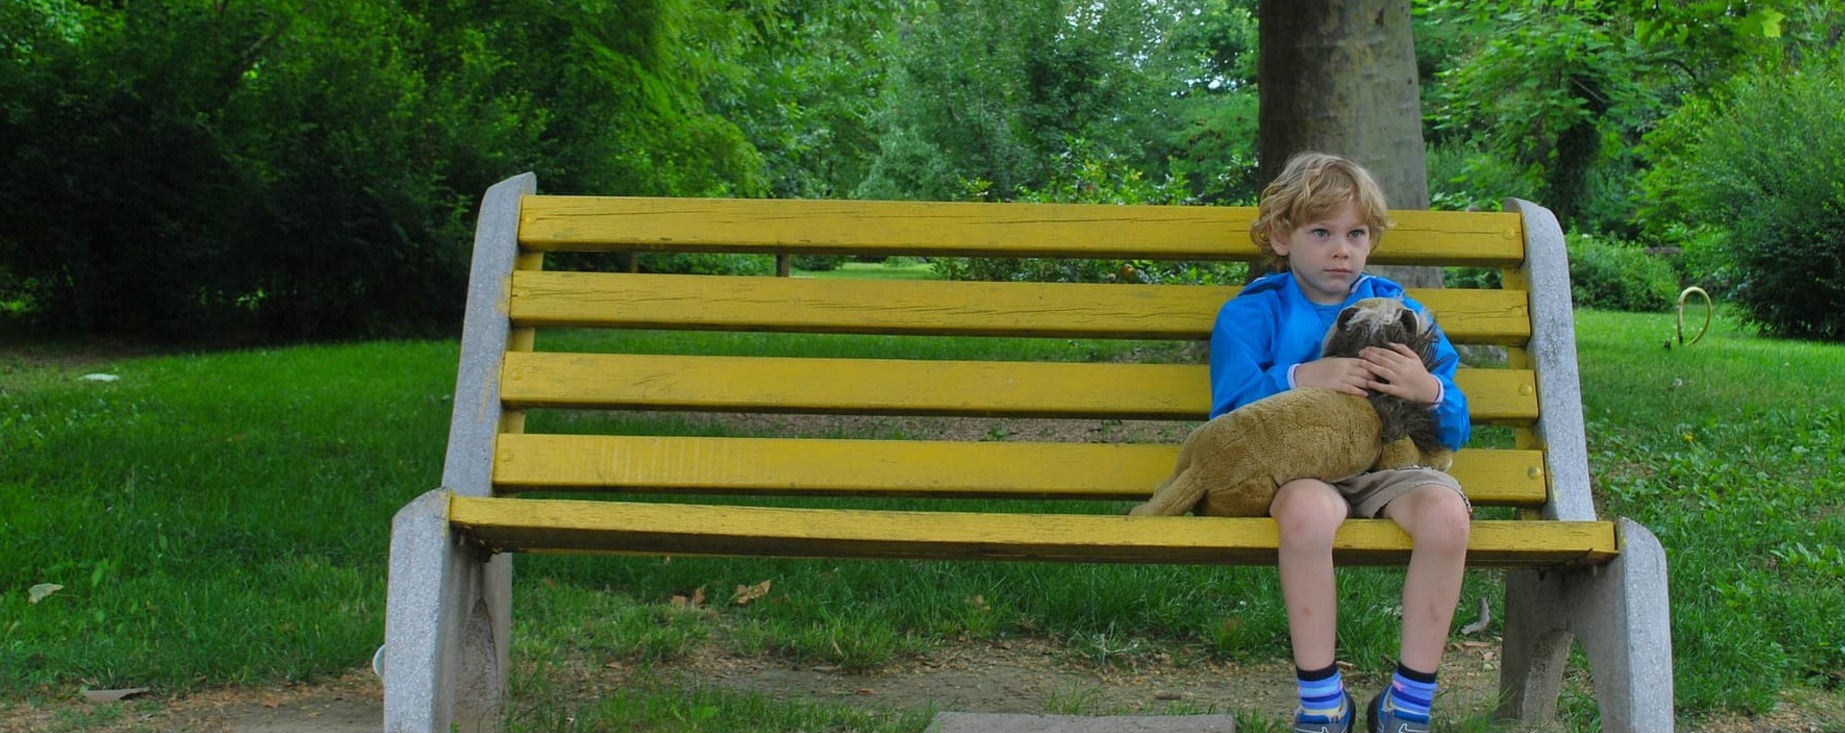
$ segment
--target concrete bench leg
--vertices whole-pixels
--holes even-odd
[[[1540,572],[1523,570],[1507,572],[1506,615],[1499,715],[1538,725],[1553,719],[1571,638],[1579,638],[1589,659],[1604,731],[1672,731],[1674,727],[1672,666],[1665,556],[1660,544],[1650,531],[1628,519],[1617,520],[1623,548],[1621,556],[1607,566]]]
[[[477,548],[457,542],[447,526],[448,490],[433,490],[421,496],[399,511],[393,520],[384,661],[384,729],[388,732],[447,732],[454,723],[463,731],[499,730],[502,726],[509,655],[511,562],[505,555],[490,558]]]

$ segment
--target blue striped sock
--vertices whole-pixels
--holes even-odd
[[[1336,663],[1324,669],[1311,671],[1297,669],[1297,681],[1299,688],[1300,706],[1302,714],[1330,719],[1338,718],[1344,711],[1345,692],[1341,676]]]
[[[1388,695],[1388,703],[1402,718],[1417,722],[1428,722],[1430,718],[1430,710],[1437,687],[1435,674],[1411,670],[1399,664],[1391,682]]]

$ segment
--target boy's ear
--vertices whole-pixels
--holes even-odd
[[[1269,234],[1269,242],[1276,255],[1280,257],[1287,257],[1289,253],[1289,232],[1282,231],[1277,227],[1271,227]]]

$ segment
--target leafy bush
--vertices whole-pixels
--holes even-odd
[[[451,333],[460,313],[476,201],[491,182],[523,170],[538,170],[544,191],[664,195],[748,195],[765,189],[760,158],[733,124],[703,110],[698,44],[680,39],[717,21],[683,3],[555,4],[524,1],[515,7],[342,1],[302,6],[289,0],[230,3],[89,3],[72,0],[0,1],[0,5],[0,323],[70,336],[100,333],[221,341],[322,339]]]
[[[1513,197],[1536,201],[1539,184],[1536,168],[1524,168],[1484,152],[1476,146],[1443,143],[1430,146],[1427,156],[1427,177],[1432,210],[1457,210],[1499,211],[1505,199]]]
[[[774,273],[774,257],[769,255],[723,254],[719,253],[644,253],[637,256],[639,263],[638,269],[643,272],[675,274],[747,275],[765,275]]]
[[[1678,287],[1676,273],[1669,264],[1648,254],[1638,247],[1630,244],[1600,239],[1584,234],[1572,234],[1565,238],[1569,254],[1574,306],[1627,311],[1661,311],[1673,305]]]
[[[1498,289],[1502,287],[1502,276],[1499,269],[1488,267],[1443,267],[1443,286],[1449,288]]]
[[[1649,229],[1678,235],[1700,245],[1687,251],[1727,255],[1725,274],[1735,277],[1730,297],[1741,306],[1744,317],[1772,335],[1845,342],[1845,232],[1836,223],[1845,213],[1845,95],[1845,82],[1836,66],[1789,74],[1770,68],[1740,78],[1711,99],[1686,104],[1647,139],[1657,163],[1644,182],[1653,204],[1647,211]]]
[[[791,266],[796,269],[811,271],[828,271],[837,269],[845,263],[850,257],[842,255],[793,255],[790,262]]]
[[[933,260],[936,269],[945,279],[960,280],[1057,282],[1190,283],[1240,283],[1248,268],[1242,263],[1173,261],[1019,258],[980,258],[952,257]],[[1171,177],[1161,184],[1148,181],[1142,173],[1118,156],[1097,152],[1083,140],[1073,140],[1048,185],[1041,189],[1022,190],[1019,201],[1046,203],[1127,204],[1176,204],[1184,199],[1188,189],[1184,181]]]

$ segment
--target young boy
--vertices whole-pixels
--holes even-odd
[[[1367,296],[1401,297],[1414,311],[1428,313],[1391,280],[1362,274],[1368,255],[1389,223],[1381,190],[1363,168],[1341,157],[1307,152],[1291,158],[1282,174],[1263,191],[1251,236],[1257,247],[1287,269],[1254,281],[1220,310],[1209,345],[1214,417],[1242,405],[1295,387],[1327,387],[1359,395],[1379,391],[1429,405],[1437,419],[1442,444],[1458,450],[1470,436],[1466,399],[1453,381],[1459,355],[1438,331],[1437,358],[1432,371],[1404,346],[1365,349],[1360,358],[1321,358],[1320,341],[1341,308]],[[1457,481],[1432,467],[1367,472],[1335,483],[1303,478],[1282,485],[1269,508],[1279,531],[1279,573],[1301,696],[1294,731],[1352,731],[1356,703],[1344,687],[1335,659],[1336,601],[1332,552],[1333,536],[1346,517],[1388,517],[1414,539],[1402,595],[1402,624],[1399,663],[1390,685],[1368,704],[1368,730],[1395,733],[1427,732],[1438,667],[1460,592],[1471,508]]]

